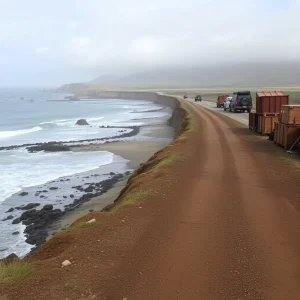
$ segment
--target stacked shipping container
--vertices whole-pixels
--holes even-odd
[[[249,113],[249,128],[258,132],[264,135],[268,135],[274,130],[275,126],[275,122],[278,122],[281,110],[281,106],[289,103],[289,96],[285,95],[281,92],[273,92],[256,92],[256,113]]]
[[[249,115],[249,128],[262,134],[266,135],[274,131],[274,142],[279,145],[283,146],[285,149],[289,149],[293,146],[299,147],[300,142],[295,146],[295,142],[299,140],[300,134],[300,105],[289,105],[289,96],[285,95],[281,92],[257,92],[256,97],[256,112],[251,112]]]
[[[283,105],[281,108],[281,112],[279,120],[275,125],[274,140],[275,143],[282,146],[286,149],[290,149],[294,144],[300,136],[300,105]],[[300,145],[295,145],[298,146]]]
[[[261,115],[279,115],[281,111],[281,106],[284,105],[288,105],[289,103],[289,96],[285,95],[281,92],[275,92],[277,91],[273,92],[257,92],[256,97],[256,112]]]

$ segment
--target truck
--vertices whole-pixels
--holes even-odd
[[[200,101],[202,101],[202,96],[200,95],[196,95],[195,98],[195,102]]]
[[[215,104],[217,104],[217,108],[219,108],[224,107],[224,103],[227,98],[228,96],[229,98],[229,95],[225,95],[225,94],[223,95],[219,95],[217,99],[217,103]]]

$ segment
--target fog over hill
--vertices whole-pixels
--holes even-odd
[[[6,87],[27,86],[38,87],[50,87],[73,82],[91,82],[105,86],[136,86],[140,87],[153,86],[195,86],[248,84],[250,85],[299,84],[300,46],[300,24],[299,20],[300,0],[224,0],[154,0],[150,1],[130,0],[113,0],[109,1],[89,0],[83,1],[65,0],[39,1],[33,0],[23,1],[11,0],[0,6],[0,68],[0,86]]]
[[[198,67],[183,67],[161,68],[120,76],[120,75],[115,76],[111,74],[108,76],[102,76],[91,81],[90,83],[109,88],[119,87],[148,88],[169,88],[219,86],[296,86],[300,86],[300,62],[290,63],[258,63],[220,64]]]

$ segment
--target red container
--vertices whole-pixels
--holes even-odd
[[[257,113],[262,114],[280,114],[282,105],[288,105],[289,101],[289,95],[285,95],[281,92],[276,91],[274,92],[257,92],[256,95],[256,109]]]
[[[258,115],[254,112],[250,112],[249,115],[249,129],[254,130],[254,132],[257,128],[258,124]]]

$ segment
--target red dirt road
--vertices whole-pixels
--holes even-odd
[[[200,120],[199,136],[195,144],[198,154],[193,160],[193,165],[186,166],[181,178],[173,194],[168,197],[172,201],[170,210],[162,209],[160,222],[156,223],[138,243],[133,255],[135,261],[122,268],[122,278],[127,278],[112,290],[109,299],[122,299],[123,295],[130,299],[212,299],[216,300],[225,299],[300,299],[300,216],[288,202],[288,186],[280,186],[280,193],[271,187],[279,183],[267,176],[265,169],[244,142],[231,131],[229,126],[213,114],[201,108],[193,106],[194,117]],[[295,199],[297,194],[295,190],[291,195]],[[137,253],[144,253],[148,255],[137,256]],[[152,243],[158,240],[157,244]]]
[[[80,254],[86,253],[91,258],[67,271],[47,269],[38,277],[48,278],[48,281],[35,279],[38,286],[32,287],[33,278],[17,287],[18,291],[6,290],[9,300],[15,300],[21,291],[27,295],[18,299],[82,299],[77,295],[89,290],[100,299],[115,300],[127,298],[129,300],[226,300],[268,299],[273,300],[300,300],[300,202],[299,173],[290,169],[290,164],[281,160],[272,152],[274,146],[254,137],[245,129],[237,127],[234,123],[203,108],[189,103],[187,105],[197,124],[196,130],[188,135],[189,140],[182,143],[180,147],[185,154],[183,161],[174,164],[166,180],[160,183],[157,196],[142,203],[140,207],[125,208],[120,215],[125,221],[122,225],[114,220],[115,231],[104,225],[101,233],[92,232],[93,242],[86,241],[86,248],[77,253],[74,249],[57,257],[50,262],[54,265],[70,257],[76,261],[80,261]],[[99,236],[105,241],[98,251],[87,252]],[[76,285],[73,292],[64,290],[62,282],[70,282]],[[105,253],[101,254],[100,249],[105,249]]]

